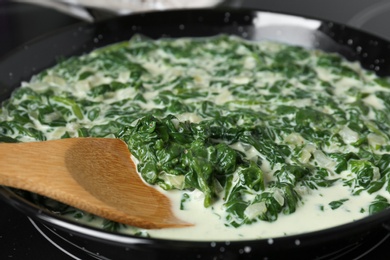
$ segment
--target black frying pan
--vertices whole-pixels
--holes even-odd
[[[248,39],[256,40],[271,39],[339,53],[351,60],[358,60],[366,68],[372,70],[383,76],[390,75],[390,43],[366,33],[334,23],[314,20],[319,24],[314,30],[289,24],[261,26],[262,16],[276,14],[245,10],[194,10],[159,12],[139,14],[103,21],[96,24],[81,24],[69,27],[38,39],[16,50],[0,60],[0,101],[8,98],[13,89],[19,86],[22,81],[29,80],[32,75],[48,67],[52,66],[61,58],[82,54],[111,43],[127,40],[137,32],[152,38],[193,36],[210,36],[222,33],[238,35]],[[355,222],[324,230],[297,235],[278,238],[235,242],[198,242],[140,238],[131,236],[113,234],[81,225],[58,216],[18,195],[11,189],[0,187],[0,195],[9,203],[33,219],[37,227],[53,234],[64,247],[78,253],[82,259],[156,259],[164,258],[171,259],[279,259],[283,258],[294,259],[336,259],[356,249],[379,234],[384,237],[390,234],[390,209]]]

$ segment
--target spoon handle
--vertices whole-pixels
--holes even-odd
[[[46,195],[48,189],[55,189],[59,188],[55,184],[65,180],[61,176],[67,176],[67,170],[64,161],[65,147],[66,143],[53,143],[47,146],[46,142],[31,142],[27,143],[0,143],[0,184],[11,187],[23,189]],[[68,180],[69,182],[69,178],[64,178]]]

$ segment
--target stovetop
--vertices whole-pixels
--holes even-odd
[[[390,0],[324,0],[320,1],[306,0],[244,0],[240,3],[242,7],[258,8],[271,11],[284,12],[343,23],[384,38],[390,41]],[[40,35],[68,25],[80,22],[80,20],[66,15],[57,11],[38,6],[16,2],[0,0],[0,57],[14,48]],[[14,209],[4,202],[0,200],[0,259],[54,259],[59,260],[73,259],[68,254],[53,244],[35,228],[27,217]],[[365,247],[358,249],[361,251],[339,259],[390,259],[390,237],[382,234],[377,239]],[[236,0],[233,5],[238,5]]]

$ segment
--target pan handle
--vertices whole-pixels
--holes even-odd
[[[387,12],[390,11],[390,2],[387,0],[382,0],[382,1],[375,4],[373,4],[368,7],[357,13],[351,18],[347,21],[347,25],[357,28],[362,28],[367,22],[373,18],[377,17],[377,16]]]

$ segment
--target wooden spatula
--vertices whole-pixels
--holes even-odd
[[[156,228],[183,227],[192,225],[175,217],[171,210],[170,200],[166,196],[147,184],[139,177],[127,146],[122,140],[112,138],[70,138],[52,141],[17,143],[0,143],[0,184],[33,192],[56,200],[107,219],[122,223],[147,229]]]

